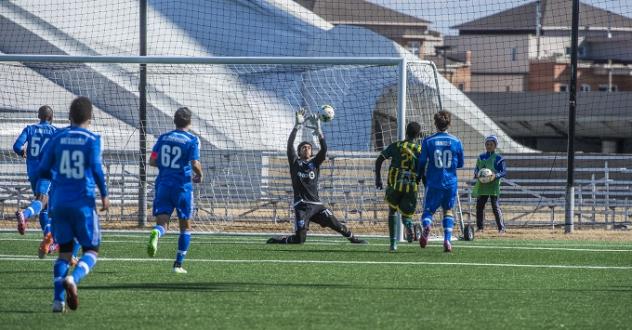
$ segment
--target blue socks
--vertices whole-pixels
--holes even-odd
[[[72,255],[73,257],[77,257],[81,248],[81,246],[77,240],[75,238],[74,242]]]
[[[432,222],[432,214],[428,212],[429,213],[425,212],[422,215],[421,221],[422,223],[422,227],[425,228],[431,226]]]
[[[97,262],[97,256],[95,252],[90,250],[85,252],[77,264],[72,274],[73,277],[76,284],[79,284],[82,279],[87,275],[88,275],[91,270]]]
[[[166,232],[164,227],[160,225],[155,225],[153,229],[158,231],[158,236],[159,238],[163,236],[164,236],[165,232]]]
[[[51,232],[51,221],[48,215],[48,209],[46,208],[40,212],[39,216],[39,220],[41,227],[44,236]]]
[[[63,281],[67,274],[69,266],[69,262],[64,259],[58,258],[55,262],[53,270],[54,294],[54,301],[65,301],[65,291],[63,285]]]
[[[191,237],[191,233],[188,231],[184,231],[180,233],[178,241],[178,250],[176,256],[176,263],[181,265],[185,258],[190,244]]]
[[[27,208],[23,210],[23,214],[25,219],[28,219],[34,216],[39,214],[42,209],[42,202],[38,200],[35,200],[31,202],[31,203]]]
[[[444,230],[444,240],[450,241],[454,225],[454,218],[451,216],[447,216],[443,219],[442,223]]]

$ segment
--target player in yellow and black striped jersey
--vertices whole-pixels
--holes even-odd
[[[421,127],[417,122],[412,122],[407,125],[406,132],[406,140],[393,143],[383,150],[376,160],[375,167],[375,184],[377,189],[383,189],[383,185],[381,177],[381,167],[384,160],[391,159],[391,163],[389,167],[385,200],[389,207],[389,225],[390,251],[396,251],[397,247],[397,234],[396,212],[400,212],[402,217],[402,221],[406,229],[406,238],[409,242],[413,242],[413,224],[412,217],[416,208],[419,182],[422,178],[417,177],[416,168],[417,160],[421,152],[421,146],[418,141],[421,131]]]

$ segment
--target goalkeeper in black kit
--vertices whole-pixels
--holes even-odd
[[[294,147],[294,143],[298,130],[306,120],[305,111],[302,110],[296,113],[295,126],[288,137],[287,152],[294,196],[293,203],[295,214],[295,231],[294,235],[270,238],[266,243],[271,244],[301,244],[305,242],[310,222],[316,223],[323,227],[328,227],[341,234],[352,243],[361,244],[367,244],[367,241],[355,237],[348,228],[337,220],[332,211],[321,202],[318,193],[318,182],[321,164],[326,160],[327,146],[322,132],[318,115],[314,114],[308,116],[307,120],[313,124],[314,134],[319,137],[320,151],[312,158],[312,144],[306,141],[301,142],[298,146],[298,155]]]

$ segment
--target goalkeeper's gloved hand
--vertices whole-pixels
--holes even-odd
[[[319,114],[312,114],[309,116],[309,120],[310,120],[312,124],[311,128],[313,128],[313,134],[320,137],[321,136],[323,135],[320,118],[318,115]]]
[[[300,108],[300,110],[295,113],[295,128],[298,128],[304,124],[306,111],[304,108]]]

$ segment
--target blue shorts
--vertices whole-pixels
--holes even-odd
[[[443,189],[437,188],[433,188],[429,187],[426,189],[424,201],[424,213],[434,214],[439,207],[440,207],[445,211],[451,210],[454,206],[456,201],[457,191],[457,186]]]
[[[38,179],[29,177],[29,181],[33,192],[35,195],[39,194],[44,195],[48,195],[49,193],[50,188],[51,184],[51,181],[47,179],[42,179],[36,180]]]
[[[191,188],[163,185],[157,185],[153,202],[153,215],[156,216],[166,214],[170,216],[175,208],[179,220],[186,220],[191,219],[193,207],[193,191]]]
[[[99,246],[101,238],[99,224],[99,219],[96,210],[96,206],[93,199],[90,204],[89,200],[82,203],[78,203],[74,205],[55,205],[55,215],[52,220],[52,232],[57,243],[62,244],[71,243],[75,238],[83,248],[88,248],[92,247],[95,248]]]

